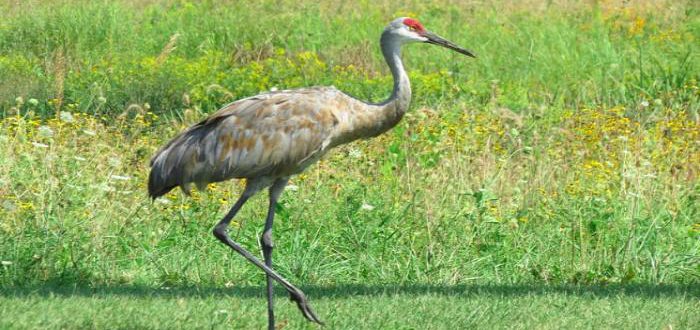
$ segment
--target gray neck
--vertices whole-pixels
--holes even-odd
[[[411,97],[410,82],[401,62],[400,49],[401,43],[389,32],[385,31],[381,37],[381,49],[387,63],[391,70],[394,82],[393,90],[391,96],[383,102],[378,104],[362,102],[358,100],[363,106],[352,108],[350,112],[354,118],[332,143],[332,145],[337,145],[345,143],[361,138],[367,138],[376,136],[385,132],[398,124],[408,109]]]
[[[381,49],[384,57],[389,67],[390,67],[394,83],[392,94],[386,101],[382,102],[382,105],[388,105],[395,101],[396,111],[402,115],[408,109],[411,98],[411,91],[410,82],[402,63],[401,56],[401,44],[390,32],[386,31],[382,35],[380,41]]]

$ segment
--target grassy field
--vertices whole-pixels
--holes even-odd
[[[403,286],[341,285],[304,287],[313,298],[314,306],[327,323],[323,328],[338,329],[443,329],[470,328],[497,329],[560,329],[564,328],[611,329],[691,329],[700,324],[698,296],[700,292],[697,286],[615,285],[605,287],[534,285],[410,285]],[[265,327],[266,301],[260,295],[261,287],[212,288],[204,287],[158,289],[153,287],[121,286],[100,288],[68,288],[48,287],[17,289],[8,297],[0,297],[4,317],[0,321],[1,328],[76,328],[145,329],[240,328],[256,329]],[[277,312],[280,328],[317,329],[322,328],[302,320],[294,303],[280,303]]]
[[[216,241],[210,230],[241,192],[240,182],[214,184],[188,198],[176,191],[153,203],[145,196],[148,158],[169,138],[227,102],[267,90],[331,84],[363,99],[379,101],[389,94],[392,80],[378,50],[379,33],[387,22],[396,16],[416,16],[430,29],[476,52],[478,60],[467,59],[430,45],[410,45],[403,52],[415,92],[411,111],[397,128],[378,138],[343,146],[291,182],[277,210],[275,268],[305,290],[320,317],[332,328],[452,329],[457,328],[605,328],[684,329],[700,325],[700,75],[700,8],[692,1],[538,1],[510,2],[410,1],[400,5],[387,1],[360,2],[262,1],[251,4],[235,1],[124,0],[112,1],[53,0],[49,1],[0,1],[0,328],[261,328],[266,324],[262,273]],[[233,224],[233,238],[256,252],[267,199],[258,197],[247,204]],[[277,315],[282,328],[311,328],[280,290]]]

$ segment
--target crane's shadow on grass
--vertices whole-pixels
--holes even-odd
[[[700,284],[670,285],[636,284],[594,285],[551,285],[535,284],[475,284],[453,285],[423,285],[419,284],[399,285],[376,285],[346,284],[322,286],[301,286],[306,295],[315,299],[328,298],[349,298],[359,296],[381,296],[404,295],[412,296],[439,295],[467,298],[471,297],[488,296],[506,297],[555,295],[560,294],[592,298],[627,296],[648,298],[679,297],[700,298]],[[38,296],[66,297],[73,296],[83,297],[118,296],[127,296],[149,298],[178,298],[182,297],[203,298],[214,296],[248,298],[263,298],[264,290],[263,286],[223,287],[201,286],[159,287],[132,285],[98,286],[71,284],[47,284],[37,285],[1,287],[0,294],[7,297]],[[276,294],[285,295],[281,289]]]

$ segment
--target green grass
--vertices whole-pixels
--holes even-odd
[[[306,291],[313,297],[312,302],[329,329],[449,329],[460,328],[527,329],[591,328],[600,329],[686,329],[696,327],[700,320],[697,310],[700,305],[698,286],[651,286],[643,285],[600,287],[585,287],[526,285],[465,285],[445,286],[423,285],[391,286],[342,285],[338,286],[305,287]],[[261,296],[260,287],[247,287],[228,289],[206,287],[157,289],[146,287],[123,286],[90,288],[80,287],[38,287],[10,290],[0,297],[0,313],[4,316],[0,322],[1,328],[107,328],[122,329],[145,328],[153,329],[202,328],[262,328],[265,324],[265,300]],[[278,324],[285,328],[314,329],[319,327],[303,322],[294,304],[278,294],[277,307]]]
[[[676,105],[690,104],[689,110],[697,115],[697,95],[687,88],[690,81],[698,78],[697,41],[700,30],[697,7],[691,1],[673,5],[646,1],[627,7],[604,3],[594,6],[566,2],[565,6],[535,2],[531,7],[505,3],[482,6],[444,1],[416,1],[402,6],[386,3],[378,7],[372,2],[344,5],[340,0],[320,3],[286,1],[236,2],[217,5],[207,1],[200,5],[184,1],[125,1],[121,2],[61,1],[49,5],[25,4],[18,9],[8,5],[0,29],[0,75],[5,77],[0,93],[0,104],[12,107],[16,96],[33,97],[41,101],[39,107],[44,114],[55,107],[45,102],[54,97],[85,112],[120,113],[127,105],[148,103],[156,113],[172,113],[194,104],[210,112],[225,102],[277,86],[281,88],[333,83],[364,98],[381,99],[392,85],[384,79],[373,83],[366,77],[387,76],[377,45],[379,34],[388,20],[399,15],[416,14],[433,30],[475,51],[480,57],[474,62],[435,47],[410,46],[407,67],[418,75],[436,74],[441,70],[449,71],[449,89],[443,83],[416,89],[416,104],[429,105],[461,99],[477,105],[492,101],[519,112],[546,107],[630,104],[658,98]],[[244,65],[252,62],[285,61],[278,51],[293,54],[310,50],[328,64],[320,69],[307,62],[301,69],[279,64],[261,73]],[[345,68],[350,65],[361,70],[339,75],[335,67]],[[174,35],[178,37],[170,47],[166,46]],[[106,96],[104,105],[95,101]],[[183,103],[183,94],[190,100]]]
[[[355,3],[290,1],[230,2],[57,0],[52,2],[0,3],[0,324],[0,328],[259,328],[265,325],[262,273],[215,240],[210,231],[242,190],[240,183],[219,183],[187,199],[176,191],[153,203],[146,198],[147,159],[168,139],[229,101],[274,88],[332,84],[359,97],[377,101],[387,96],[392,85],[376,43],[385,22],[398,15],[418,16],[428,28],[476,52],[480,57],[473,61],[427,45],[409,45],[404,53],[414,89],[413,108],[396,128],[378,138],[343,146],[291,182],[276,212],[274,268],[305,290],[320,317],[333,328],[690,328],[698,324],[700,278],[700,66],[697,60],[700,20],[695,2],[638,1],[629,4],[527,1],[486,4],[418,0],[405,6],[380,1]],[[266,207],[266,197],[252,198],[232,224],[232,237],[256,253]],[[280,293],[278,316],[286,328],[313,328]]]

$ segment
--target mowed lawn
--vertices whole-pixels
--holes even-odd
[[[332,85],[361,99],[378,102],[390,95],[392,81],[377,45],[385,23],[398,16],[415,16],[429,29],[477,53],[473,60],[431,45],[411,44],[402,51],[413,88],[412,107],[400,124],[382,136],[338,148],[290,182],[276,210],[274,269],[304,290],[327,329],[687,329],[700,328],[700,12],[696,1],[415,1],[316,1],[31,0],[0,2],[0,329],[138,329],[263,328],[267,325],[262,272],[217,241],[210,231],[242,191],[242,182],[215,183],[187,197],[176,190],[153,202],[146,195],[149,158],[171,137],[231,101],[267,91],[315,85]],[[257,255],[267,201],[263,193],[249,201],[231,225],[231,237]],[[315,328],[279,290],[276,311],[279,329]]]
[[[306,288],[319,315],[330,329],[451,329],[464,328],[497,329],[694,329],[700,324],[700,299],[698,286],[654,286],[646,285],[608,286],[546,286],[536,285],[467,285],[445,286],[414,285],[398,286],[335,286]],[[39,328],[188,329],[264,328],[266,324],[265,299],[261,296],[262,287],[222,288],[199,287],[195,288],[151,288],[123,286],[107,288],[38,287],[5,291],[0,299],[1,327],[5,329]],[[313,329],[319,327],[304,320],[293,302],[278,294],[277,313],[278,327],[285,329]]]

